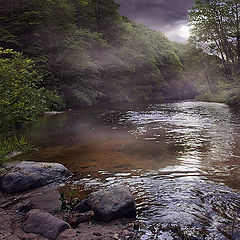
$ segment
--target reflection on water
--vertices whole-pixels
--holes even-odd
[[[224,104],[195,102],[179,102],[164,104],[143,106],[121,110],[88,110],[71,112],[51,117],[40,119],[37,125],[26,131],[33,142],[40,147],[40,152],[26,156],[27,159],[62,163],[75,173],[75,184],[83,186],[87,189],[97,189],[104,186],[121,183],[128,185],[134,193],[137,200],[139,218],[148,225],[156,227],[160,224],[177,223],[184,227],[191,226],[191,228],[204,228],[213,239],[226,239],[230,231],[234,239],[240,239],[239,221],[240,185],[240,112],[231,109]],[[159,231],[155,237],[160,240],[163,233]],[[236,222],[233,229],[229,231],[232,221]]]

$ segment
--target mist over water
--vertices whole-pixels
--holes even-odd
[[[233,232],[234,236],[239,236],[240,191],[240,112],[230,108],[224,104],[185,101],[173,103],[146,105],[121,109],[97,109],[67,112],[63,114],[40,119],[34,127],[25,130],[34,144],[40,146],[40,152],[26,156],[26,159],[62,163],[75,174],[73,185],[92,190],[116,184],[124,184],[128,185],[136,198],[138,214],[138,218],[152,230],[146,230],[143,239],[160,239],[164,237],[171,239],[170,235],[158,229],[161,224],[178,224],[184,228],[203,229],[214,239],[227,239],[227,233],[231,232],[232,223],[236,220]]]

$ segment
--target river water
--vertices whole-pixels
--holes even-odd
[[[116,184],[124,184],[129,186],[135,197],[137,204],[138,219],[146,225],[142,239],[173,239],[171,231],[168,224],[179,225],[188,234],[193,234],[199,239],[240,239],[240,121],[240,111],[232,109],[223,104],[191,101],[179,102],[110,109],[101,109],[74,111],[69,111],[63,114],[41,118],[34,126],[25,130],[24,134],[29,136],[30,140],[40,148],[38,152],[24,157],[28,160],[55,162],[62,163],[74,173],[74,181],[73,185],[85,190],[94,190]]]

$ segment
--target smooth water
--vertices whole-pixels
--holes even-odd
[[[103,109],[72,111],[61,114],[40,119],[36,125],[25,130],[24,134],[28,135],[32,142],[40,148],[38,152],[26,156],[27,160],[55,162],[62,163],[76,175],[74,185],[83,187],[85,189],[95,189],[120,183],[128,185],[134,194],[137,202],[138,219],[146,224],[148,228],[141,239],[172,239],[169,233],[162,231],[160,226],[170,223],[179,225],[184,229],[198,235],[198,239],[240,239],[240,148],[240,111],[232,109],[223,104],[188,101],[182,102],[150,105],[121,109]],[[203,230],[207,233],[208,237],[204,238]]]

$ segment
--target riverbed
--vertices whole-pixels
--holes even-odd
[[[40,118],[34,126],[25,129],[21,134],[27,135],[32,143],[40,149],[38,151],[24,156],[24,160],[54,162],[63,163],[74,175],[73,186],[87,192],[116,184],[124,184],[129,186],[135,197],[137,203],[138,219],[147,227],[143,232],[142,239],[172,239],[170,233],[163,230],[169,224],[178,225],[188,233],[199,237],[198,239],[220,239],[240,239],[240,147],[240,111],[229,107],[225,104],[190,101],[181,101],[181,102],[123,107],[104,109],[91,109],[68,111],[62,114]]]

